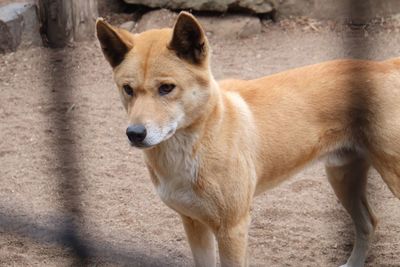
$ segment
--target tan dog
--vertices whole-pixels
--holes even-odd
[[[247,266],[247,236],[250,219],[250,207],[254,196],[280,183],[312,161],[324,158],[329,180],[336,194],[352,218],[356,227],[356,240],[352,253],[345,266],[363,266],[372,234],[376,225],[376,220],[367,202],[366,193],[367,171],[371,165],[376,168],[395,196],[400,197],[400,60],[377,62],[347,60],[333,61],[292,70],[255,80],[231,80],[217,83],[210,70],[210,53],[208,41],[201,26],[191,14],[182,11],[173,29],[150,30],[140,34],[134,34],[112,27],[102,20],[97,21],[97,33],[104,55],[113,68],[114,78],[129,119],[127,134],[133,146],[142,148],[152,181],[162,201],[181,215],[196,265],[207,267],[216,265],[215,237],[217,241],[222,266]]]

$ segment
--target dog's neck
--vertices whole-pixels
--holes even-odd
[[[210,98],[201,115],[187,127],[179,129],[172,137],[156,146],[152,148],[144,150],[145,157],[152,160],[152,162],[158,162],[168,168],[174,168],[178,162],[190,159],[197,162],[200,147],[205,144],[200,144],[200,140],[211,140],[213,131],[210,129],[220,124],[216,122],[222,119],[223,105],[221,100],[222,96],[222,93],[219,88],[218,84],[213,77],[210,80]],[[193,166],[186,166],[194,171]],[[206,132],[209,136],[205,136]],[[197,176],[194,172],[193,176]]]

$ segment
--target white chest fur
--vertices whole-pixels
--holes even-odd
[[[173,209],[190,217],[194,212],[198,203],[198,198],[192,187],[197,180],[199,160],[192,152],[194,137],[181,134],[176,134],[168,140],[162,143],[157,155],[150,156],[146,153],[146,159],[149,165],[153,166],[153,170],[159,182],[156,186],[157,193],[164,203]]]

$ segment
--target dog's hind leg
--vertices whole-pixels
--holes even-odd
[[[392,193],[399,199],[400,199],[400,169],[396,171],[378,171],[382,177],[383,179],[389,187]]]
[[[379,173],[393,194],[399,199],[400,199],[400,159],[398,156],[397,158],[393,157],[384,157],[377,159],[375,157],[371,157],[373,158],[373,165]]]
[[[366,195],[367,173],[370,165],[365,159],[353,152],[344,152],[346,153],[335,154],[329,157],[326,166],[326,170],[329,181],[340,201],[350,215],[355,226],[355,243],[350,257],[344,267],[363,267],[367,255],[369,244],[373,234],[376,224],[376,219],[368,203]]]
[[[185,231],[191,248],[195,263],[195,267],[212,267],[216,266],[216,255],[215,240],[214,235],[212,231],[209,227],[198,221],[185,216],[181,215]]]

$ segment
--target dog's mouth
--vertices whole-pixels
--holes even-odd
[[[135,142],[133,142],[129,141],[130,146],[133,147],[141,149],[144,149],[153,147],[155,145],[149,145],[145,143],[139,142],[141,143]]]
[[[163,141],[165,141],[170,138],[175,134],[176,130],[176,128],[172,128],[174,129],[170,129],[167,134]]]
[[[129,144],[133,147],[141,149],[148,149],[156,146],[166,141],[172,137],[175,133],[176,131],[176,127],[174,127],[168,130],[168,131],[163,138],[162,137],[159,141],[157,140],[150,139],[149,141],[146,141],[147,138],[141,142],[135,142],[129,141]]]

